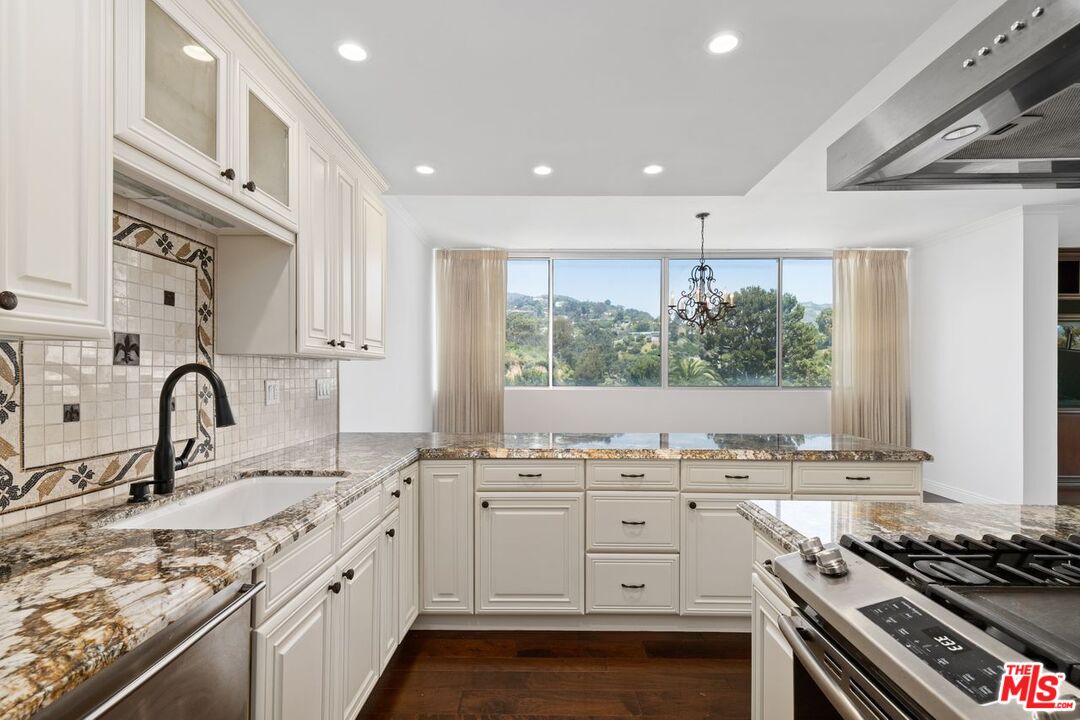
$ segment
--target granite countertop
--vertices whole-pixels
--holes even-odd
[[[797,543],[806,537],[817,536],[824,542],[838,542],[845,533],[866,539],[875,534],[894,539],[905,533],[921,539],[934,533],[950,539],[959,533],[977,538],[990,534],[1007,538],[1017,533],[1037,537],[1045,534],[1064,536],[1080,533],[1080,506],[994,505],[948,503],[920,503],[824,501],[752,500],[739,503],[737,511],[753,523],[756,528],[788,551],[797,551]]]
[[[593,435],[543,434],[446,435],[441,434],[338,434],[178,479],[175,495],[152,503],[152,507],[253,474],[287,474],[338,476],[339,483],[255,525],[225,530],[108,530],[106,524],[144,510],[124,505],[122,499],[105,500],[0,531],[0,649],[0,718],[26,719],[222,589],[236,582],[282,549],[373,488],[387,476],[418,459],[536,458],[919,461],[931,459],[926,453],[845,436],[815,435],[613,434]]]

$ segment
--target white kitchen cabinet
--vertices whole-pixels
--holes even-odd
[[[284,103],[263,86],[247,68],[241,65],[237,73],[238,81],[235,104],[235,114],[237,118],[235,145],[237,149],[236,178],[233,189],[239,200],[256,210],[291,227],[296,226],[298,198],[298,121]]]
[[[150,156],[223,193],[231,194],[237,181],[232,142],[236,125],[232,94],[234,58],[228,47],[180,3],[173,0],[116,0],[115,56],[116,60],[115,136]]]
[[[379,630],[382,581],[381,574],[384,563],[379,533],[373,531],[354,549],[341,558],[339,568],[343,589],[337,605],[336,626],[339,630],[334,634],[338,644],[336,654],[340,670],[341,720],[354,720],[378,679],[381,669],[380,635]]]
[[[326,143],[310,132],[304,134],[301,146],[301,184],[300,215],[301,229],[297,238],[297,313],[298,351],[302,354],[332,356],[336,353],[335,318],[337,245],[332,230],[333,217],[332,212],[333,171],[331,155]]]
[[[334,716],[333,692],[335,635],[334,606],[337,595],[329,588],[338,582],[337,567],[327,570],[303,593],[253,631],[253,646],[252,718],[259,720],[331,720]]]
[[[398,519],[398,511],[394,510],[384,521],[381,527],[382,532],[380,538],[382,558],[383,558],[380,588],[380,672],[389,662],[398,645],[400,627],[398,621],[399,597],[400,549]]]
[[[0,294],[0,338],[43,337],[111,339],[112,177],[111,118],[112,87],[112,4],[111,0],[6,0],[0,4],[0,107],[5,110],[0,126]]]
[[[794,670],[792,650],[779,628],[777,616],[790,613],[790,601],[786,602],[777,594],[771,590],[758,574],[754,573],[752,579],[752,705],[751,720],[790,720],[794,715],[794,703],[793,690]]]
[[[750,615],[750,586],[753,558],[753,536],[751,523],[737,513],[736,506],[745,499],[786,499],[787,495],[769,496],[746,496],[727,494],[682,494],[682,533],[681,556],[683,615]]]
[[[420,467],[420,592],[422,608],[425,612],[446,613],[473,613],[473,467],[471,462],[459,462],[423,462]]]
[[[387,268],[387,221],[385,209],[380,200],[373,195],[365,192],[362,197],[363,249],[363,337],[359,348],[365,355],[380,356],[385,355],[386,330]]]
[[[569,613],[580,614],[584,612],[584,494],[548,492],[484,492],[476,496],[477,528],[476,550],[478,613]]]
[[[418,539],[419,501],[418,465],[414,464],[400,472],[400,488],[398,548],[399,575],[398,582],[399,592],[398,615],[399,640],[405,636],[418,616],[419,606],[419,544]]]

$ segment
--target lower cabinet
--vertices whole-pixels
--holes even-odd
[[[396,509],[384,521],[381,527],[380,543],[382,556],[379,606],[380,610],[379,626],[380,630],[380,671],[387,665],[398,645],[400,627],[398,621],[398,610],[400,595],[399,581],[400,569],[399,513]]]
[[[780,614],[789,614],[790,602],[786,602],[769,588],[758,574],[754,573],[752,579],[752,720],[791,720],[794,713],[793,682],[794,676],[793,654],[790,646],[780,630],[777,619]]]
[[[341,699],[343,711],[336,716],[349,720],[356,717],[378,679],[381,669],[381,647],[378,630],[379,626],[380,594],[383,588],[380,575],[387,562],[377,533],[373,532],[341,560],[341,580],[343,587],[338,607],[335,638],[340,666]]]
[[[565,613],[582,614],[584,610],[584,493],[538,492],[492,492],[476,494],[477,528],[476,552],[478,613]]]
[[[398,539],[399,589],[398,613],[399,641],[405,636],[417,618],[419,610],[419,472],[418,465],[415,464],[400,472],[400,492]]]
[[[472,614],[473,606],[473,463],[467,462],[424,463],[420,467],[420,597],[422,610],[426,612]]]

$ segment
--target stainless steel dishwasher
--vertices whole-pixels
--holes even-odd
[[[246,720],[250,713],[251,639],[250,600],[266,586],[264,582],[252,584],[237,583],[218,593],[196,610],[170,625],[35,715],[35,720],[81,719],[134,720]]]

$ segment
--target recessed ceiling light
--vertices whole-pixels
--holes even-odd
[[[539,176],[547,176],[552,174],[553,170],[550,166],[544,165],[539,165],[533,168],[533,173]]]
[[[415,169],[418,174],[425,175],[431,175],[435,173],[435,169],[429,165],[418,165]]]
[[[182,50],[187,56],[201,62],[213,62],[215,58],[207,50],[201,46],[196,44],[190,44],[183,46]]]
[[[708,52],[715,54],[725,54],[734,50],[740,43],[740,37],[736,32],[726,31],[716,35],[708,42],[707,47]]]
[[[367,51],[359,45],[354,43],[347,42],[339,45],[338,50],[339,54],[346,59],[355,62],[360,62],[366,60],[368,56]]]
[[[942,137],[943,139],[948,141],[960,139],[971,135],[977,132],[980,128],[978,124],[973,124],[957,128],[946,133]]]
[[[647,175],[656,175],[662,173],[664,169],[662,165],[652,164],[643,168],[643,173]]]

